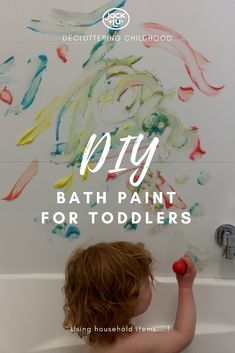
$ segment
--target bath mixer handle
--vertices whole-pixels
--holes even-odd
[[[229,259],[235,259],[235,227],[229,224],[225,224],[218,227],[215,232],[215,240],[217,244],[223,248],[222,255],[224,258]]]

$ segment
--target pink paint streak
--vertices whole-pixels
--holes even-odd
[[[219,92],[224,86],[224,85],[216,87],[209,84],[205,79],[202,72],[204,68],[205,64],[209,62],[204,56],[194,50],[186,39],[182,35],[178,33],[166,26],[156,23],[144,23],[143,28],[152,34],[155,34],[159,36],[163,35],[172,37],[172,40],[159,41],[155,41],[149,36],[147,36],[147,40],[143,43],[147,48],[154,47],[158,47],[175,55],[179,57],[184,63],[187,72],[191,80],[198,89],[203,93],[208,96],[213,96],[219,93]]]
[[[10,192],[6,197],[2,198],[2,200],[10,201],[15,199],[18,198],[24,189],[31,180],[38,172],[38,161],[35,160],[30,163],[30,164],[24,172],[16,182],[14,186]]]
[[[69,48],[68,48],[67,44],[63,44],[61,45],[56,49],[58,57],[65,63],[68,61],[68,52]]]
[[[178,97],[182,102],[186,102],[190,100],[194,92],[194,91],[193,87],[181,87],[183,86],[179,87],[177,93]]]
[[[12,104],[13,98],[11,91],[5,86],[4,87],[1,91],[0,89],[0,99],[1,101],[10,105]]]
[[[191,153],[190,152],[189,159],[190,159],[194,161],[194,160],[199,159],[203,156],[202,155],[206,154],[206,151],[202,149],[199,137],[197,139],[196,145]]]

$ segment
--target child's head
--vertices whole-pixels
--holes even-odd
[[[114,342],[117,333],[113,330],[117,327],[125,327],[131,325],[131,318],[144,312],[148,307],[150,303],[152,294],[151,289],[153,283],[152,266],[153,261],[150,252],[144,248],[144,244],[121,241],[107,243],[103,242],[91,246],[86,249],[77,248],[71,255],[67,263],[65,273],[65,283],[64,287],[65,301],[64,309],[65,313],[64,328],[69,329],[75,326],[80,337],[86,337],[89,344],[102,344]],[[112,329],[113,331],[107,332],[107,328]]]

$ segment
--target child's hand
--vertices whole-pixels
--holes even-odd
[[[194,263],[189,256],[184,256],[179,259],[182,260],[186,263],[187,267],[186,272],[182,275],[176,274],[177,281],[180,288],[192,288],[193,282],[197,272],[196,268],[194,264]]]

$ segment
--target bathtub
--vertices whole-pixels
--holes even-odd
[[[0,353],[83,353],[85,347],[83,343],[77,336],[62,328],[63,314],[63,298],[61,290],[63,283],[63,276],[55,274],[45,275],[30,275],[0,275]],[[197,321],[196,334],[192,344],[183,352],[188,353],[222,353],[233,353],[235,345],[235,310],[234,306],[235,290],[235,280],[209,279],[202,278],[195,281],[194,290],[197,308]],[[134,323],[143,327],[166,327],[173,324],[177,305],[177,285],[174,277],[158,277],[151,305],[147,312],[135,319]]]

